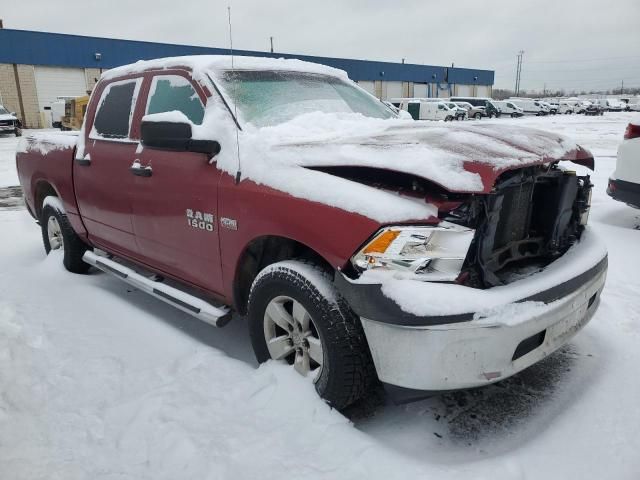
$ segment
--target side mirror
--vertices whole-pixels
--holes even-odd
[[[221,150],[221,146],[217,141],[207,140],[192,139],[192,135],[191,124],[186,122],[150,121],[142,121],[141,126],[141,139],[143,146],[150,148],[164,150],[202,153],[206,154],[211,158],[218,154]]]

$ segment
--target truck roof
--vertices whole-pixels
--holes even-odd
[[[150,60],[144,60],[111,69],[102,74],[101,79],[109,79],[127,75],[139,73],[150,70],[155,70],[179,68],[186,68],[192,71],[195,78],[204,77],[208,73],[216,74],[233,69],[238,70],[294,71],[299,72],[321,74],[347,79],[348,77],[345,71],[315,63],[292,59],[242,56],[234,56],[232,66],[232,57],[228,55],[192,55],[188,56],[168,57]]]

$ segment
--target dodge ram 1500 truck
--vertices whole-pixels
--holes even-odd
[[[45,251],[59,250],[66,269],[81,274],[93,266],[215,326],[225,326],[234,311],[247,316],[250,337],[258,361],[280,360],[314,381],[318,394],[336,408],[347,407],[380,381],[395,399],[408,400],[433,392],[481,386],[499,381],[535,363],[567,342],[594,315],[606,277],[607,251],[586,225],[590,207],[591,181],[571,170],[569,161],[593,169],[593,155],[570,140],[552,133],[506,125],[425,124],[397,118],[395,113],[336,69],[294,60],[193,56],[139,62],[105,72],[93,91],[81,131],[75,135],[46,133],[23,138],[18,150],[17,167],[28,210],[41,227]]]

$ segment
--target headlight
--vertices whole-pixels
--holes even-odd
[[[388,227],[381,230],[351,259],[353,265],[360,271],[378,268],[415,274],[415,278],[432,281],[454,281],[459,274],[474,236],[474,230],[447,222],[442,222],[436,226],[406,226]]]

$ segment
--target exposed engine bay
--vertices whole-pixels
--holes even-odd
[[[589,176],[578,176],[575,172],[562,169],[555,162],[547,165],[531,166],[503,173],[490,193],[486,194],[452,193],[427,180],[403,173],[364,167],[325,167],[316,169],[374,187],[396,192],[403,195],[420,197],[437,206],[441,220],[474,229],[476,232],[457,282],[475,288],[487,288],[505,284],[540,270],[567,251],[570,246],[580,238],[588,217],[592,186]]]

